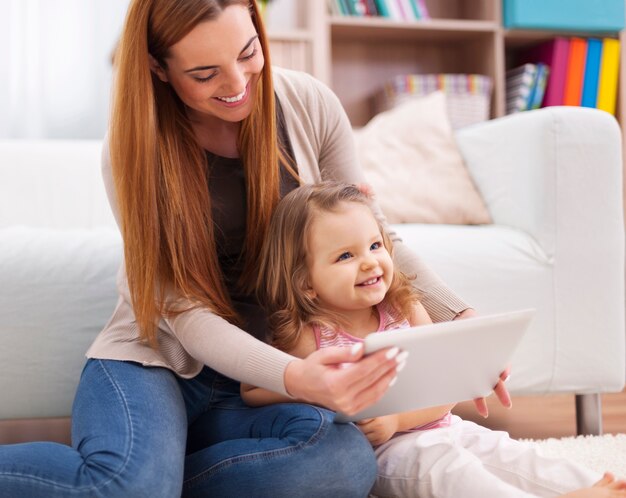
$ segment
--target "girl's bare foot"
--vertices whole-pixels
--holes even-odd
[[[596,483],[590,488],[581,489],[561,496],[563,498],[626,498],[626,481],[622,480],[616,480],[612,473],[606,472],[601,480]]]

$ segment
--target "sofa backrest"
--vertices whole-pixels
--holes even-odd
[[[116,227],[106,196],[100,171],[102,140],[0,140],[0,228],[21,225],[36,227],[60,229],[92,229],[100,227]]]

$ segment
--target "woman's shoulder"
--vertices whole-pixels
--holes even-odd
[[[276,90],[293,89],[309,90],[314,89],[319,86],[324,84],[308,73],[301,71],[293,70],[275,66],[272,66],[272,71],[273,79]]]
[[[320,80],[305,72],[287,69],[273,66],[272,69],[274,88],[282,104],[284,100],[294,104],[298,102],[308,107],[315,104],[319,104],[320,101],[333,100],[337,99],[332,90]]]

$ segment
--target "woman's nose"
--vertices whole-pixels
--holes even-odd
[[[227,74],[227,79],[225,83],[225,91],[232,96],[237,95],[243,92],[246,86],[247,82],[245,74],[241,67],[235,66]]]

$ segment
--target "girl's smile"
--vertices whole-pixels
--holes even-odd
[[[393,264],[389,253],[384,245],[382,236],[377,222],[368,206],[363,204],[351,202],[343,202],[331,211],[325,211],[314,217],[309,228],[307,260],[310,287],[307,292],[326,308],[339,313],[354,323],[357,315],[369,316],[372,307],[383,301],[393,279]]]

